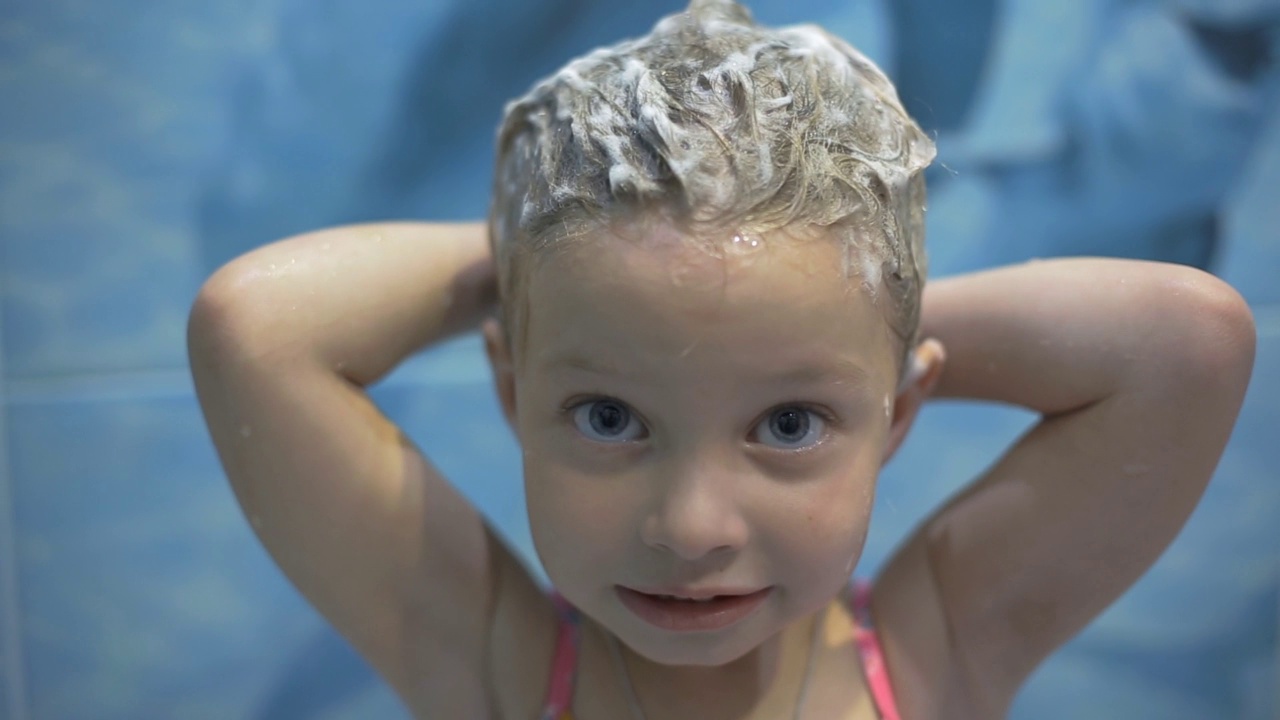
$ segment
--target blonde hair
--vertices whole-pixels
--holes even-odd
[[[843,243],[845,276],[859,275],[874,299],[882,286],[890,295],[889,327],[903,343],[901,361],[917,342],[920,298],[927,267],[924,245],[924,171],[935,155],[934,145],[905,111],[885,74],[853,47],[814,24],[772,29],[756,24],[747,9],[729,0],[693,0],[685,12],[663,18],[647,36],[598,49],[572,62],[507,105],[498,136],[490,228],[506,330],[521,323],[523,259],[591,237],[591,233],[625,219],[657,215],[688,232],[691,244],[727,231],[757,235],[784,227],[829,230]]]

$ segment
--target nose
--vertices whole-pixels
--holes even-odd
[[[743,549],[749,536],[748,525],[742,511],[739,492],[735,491],[735,478],[720,465],[718,470],[704,463],[673,473],[660,483],[654,509],[646,518],[642,530],[643,540],[649,546],[672,553],[684,561],[695,561],[710,555]]]

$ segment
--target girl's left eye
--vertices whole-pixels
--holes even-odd
[[[825,436],[827,418],[816,410],[800,406],[783,408],[770,413],[758,426],[780,440],[782,444],[769,446],[781,449],[797,449],[811,447],[821,441]],[[800,442],[811,436],[812,442]]]

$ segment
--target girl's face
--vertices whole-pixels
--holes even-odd
[[[882,314],[857,282],[844,280],[838,243],[727,239],[724,259],[681,246],[667,236],[639,246],[606,238],[537,261],[529,267],[527,343],[514,373],[512,420],[522,448],[529,514],[535,546],[551,581],[564,596],[642,655],[667,665],[720,665],[741,657],[790,623],[823,607],[847,581],[863,548],[878,470],[885,456],[895,384],[894,349]],[[639,617],[622,600],[619,589],[656,587],[770,589],[762,605],[746,619],[722,630],[691,632],[664,630]]]

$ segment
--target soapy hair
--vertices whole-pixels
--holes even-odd
[[[845,278],[858,277],[877,305],[884,289],[888,326],[902,343],[898,368],[918,339],[920,298],[927,267],[924,245],[925,169],[936,155],[934,145],[905,111],[885,74],[856,49],[814,24],[774,28],[757,25],[747,9],[730,0],[693,0],[685,12],[663,18],[648,35],[599,49],[573,61],[508,104],[499,130],[489,236],[497,268],[504,329],[523,326],[523,270],[529,258],[599,237],[599,231],[629,220],[660,218],[680,229],[687,242],[708,245],[726,232],[757,235],[776,230],[809,228],[823,232],[842,244]]]

